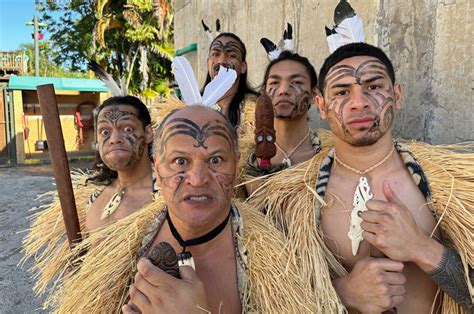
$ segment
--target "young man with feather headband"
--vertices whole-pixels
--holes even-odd
[[[155,186],[152,166],[151,151],[153,135],[150,113],[142,101],[135,96],[112,96],[94,110],[95,123],[96,155],[92,171],[85,173],[73,173],[75,199],[77,206],[79,222],[82,227],[82,235],[86,236],[93,231],[123,218],[142,208],[153,201],[153,194],[158,190]],[[58,200],[55,196],[52,203],[45,206],[43,210],[35,214],[28,235],[24,238],[23,247],[25,253],[24,260],[35,255],[35,262],[31,270],[39,277],[34,289],[37,293],[43,293],[48,284],[62,275],[64,268],[68,263],[69,253],[68,243],[65,237],[66,231],[61,216],[61,207]],[[114,93],[121,95],[125,93],[110,77],[106,84],[113,85],[111,89]],[[91,63],[91,67],[101,71],[99,77],[104,80],[104,75],[109,76],[95,63]]]
[[[116,312],[122,310],[126,313],[175,312],[186,313],[203,311],[236,313],[249,312],[315,312],[316,308],[309,284],[300,280],[294,257],[286,252],[283,234],[268,223],[263,215],[241,203],[232,201],[233,188],[236,177],[239,151],[236,131],[223,114],[210,108],[217,98],[221,97],[234,82],[236,74],[232,69],[221,68],[218,74],[219,81],[227,81],[227,85],[212,91],[212,82],[202,96],[198,93],[186,98],[191,106],[173,112],[162,121],[155,134],[154,161],[160,193],[151,204],[114,224],[93,233],[75,248],[75,252],[89,250],[85,256],[76,260],[83,265],[70,275],[68,279],[48,301],[58,312]],[[177,57],[173,64],[178,83],[182,81],[182,68],[191,67],[183,57]],[[166,253],[155,253],[165,246]]]
[[[317,132],[312,130],[308,123],[308,111],[316,95],[317,85],[317,75],[313,66],[307,58],[295,52],[292,36],[292,26],[288,23],[281,42],[280,47],[264,37],[260,40],[266,51],[270,62],[266,68],[262,85],[263,92],[270,97],[273,109],[273,122],[275,134],[271,136],[275,146],[275,153],[270,158],[270,167],[261,166],[264,158],[260,156],[259,147],[264,142],[268,142],[263,130],[273,128],[256,121],[255,141],[256,149],[249,155],[245,173],[252,182],[247,184],[247,192],[251,194],[260,180],[254,181],[255,177],[273,173],[305,161],[313,157],[321,148],[321,143]]]
[[[219,71],[220,66],[235,70],[237,74],[237,78],[234,84],[228,91],[216,104],[216,108],[224,114],[229,120],[231,124],[241,132],[247,132],[246,127],[253,131],[253,116],[257,94],[250,85],[248,81],[248,68],[246,60],[247,52],[246,46],[243,42],[236,34],[229,32],[220,32],[220,22],[218,18],[216,21],[216,31],[213,36],[210,30],[202,20],[202,23],[210,44],[207,60],[207,74],[203,89],[212,81]]]
[[[363,43],[351,43],[337,48],[325,61],[320,72],[319,94],[316,98],[322,118],[328,120],[334,139],[335,147],[323,147],[322,152],[307,162],[279,173],[267,181],[253,196],[250,205],[267,208],[267,214],[279,229],[284,231],[294,252],[302,257],[302,270],[311,280],[316,296],[325,290],[327,298],[322,300],[332,312],[347,309],[363,312],[432,313],[471,313],[473,309],[473,279],[472,232],[474,203],[470,195],[474,187],[472,163],[474,159],[472,144],[439,147],[417,142],[403,143],[392,140],[392,127],[396,112],[401,106],[401,86],[396,82],[392,63],[380,49]],[[352,12],[349,18],[358,17]]]

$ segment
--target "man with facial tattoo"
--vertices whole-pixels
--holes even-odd
[[[302,264],[313,281],[315,292],[327,291],[335,302],[340,301],[345,308],[366,313],[428,313],[433,312],[460,313],[473,311],[472,294],[472,228],[472,200],[465,197],[474,187],[472,180],[474,173],[462,166],[474,155],[416,142],[401,144],[392,138],[392,128],[396,112],[401,106],[401,86],[396,82],[392,64],[382,50],[364,43],[355,43],[340,47],[326,59],[320,73],[319,93],[316,99],[322,118],[328,120],[334,139],[334,147],[323,147],[322,152],[306,163],[293,169],[284,170],[266,182],[250,202],[252,206],[266,207],[276,226],[286,233],[290,247],[303,258]],[[319,261],[318,267],[310,266],[315,260]],[[289,175],[295,184],[288,185]]]
[[[152,201],[155,190],[153,182],[150,152],[153,136],[150,115],[146,107],[138,98],[131,96],[117,96],[107,100],[96,110],[96,135],[98,152],[94,166],[97,172],[87,180],[101,186],[91,195],[90,204],[85,223],[85,231],[90,231],[98,228],[106,224],[122,218],[141,208]]]
[[[70,275],[66,284],[60,286],[52,302],[60,312],[108,313],[122,311],[126,313],[189,313],[212,312],[240,313],[245,312],[280,313],[315,312],[316,308],[309,284],[301,280],[295,262],[296,256],[290,256],[286,250],[283,235],[266,221],[263,215],[232,199],[239,155],[237,135],[235,130],[221,113],[209,108],[195,105],[177,111],[165,118],[156,131],[154,142],[154,160],[160,194],[143,209],[117,222],[93,233],[76,247],[75,252],[91,248],[83,260],[81,269]],[[179,269],[179,278],[175,278],[153,264],[146,256],[164,243],[168,243],[182,265]]]
[[[87,237],[90,232],[121,219],[142,208],[153,200],[153,192],[157,192],[153,182],[152,175],[151,150],[153,135],[150,115],[147,108],[138,98],[131,96],[117,96],[108,99],[95,110],[94,114],[95,120],[96,156],[92,171],[88,173],[73,173],[73,185],[79,220],[83,237]],[[23,248],[25,252],[24,260],[35,255],[35,262],[30,270],[39,276],[34,290],[39,293],[43,293],[49,283],[61,276],[65,268],[69,268],[70,254],[64,225],[61,218],[61,207],[57,198],[35,215],[30,230],[23,243]]]
[[[220,100],[216,103],[216,108],[224,114],[229,120],[233,126],[237,128],[240,132],[247,132],[246,127],[251,129],[248,131],[253,131],[253,115],[257,93],[250,87],[247,79],[248,73],[248,69],[246,60],[247,52],[245,45],[239,37],[233,33],[224,32],[215,37],[210,45],[209,52],[207,59],[207,74],[203,89],[217,75],[220,66],[233,69],[237,72],[237,78],[234,84]]]
[[[239,138],[242,158],[240,160],[237,182],[240,183],[247,157],[252,144],[254,128],[255,105],[258,93],[253,90],[248,81],[248,71],[246,59],[247,53],[246,46],[236,34],[228,32],[223,32],[214,38],[210,45],[207,60],[207,72],[206,79],[202,90],[217,76],[220,66],[235,70],[237,74],[237,78],[232,86],[219,101],[215,104],[214,108],[219,111],[227,117],[232,125],[236,130]],[[168,113],[184,105],[181,103],[168,104],[160,107],[154,119],[160,123]],[[242,196],[245,194],[245,189],[235,192]]]
[[[274,125],[276,133],[275,145],[278,153],[271,159],[272,168],[268,170],[259,167],[260,160],[253,153],[249,155],[246,174],[252,177],[256,177],[268,173],[273,173],[305,161],[312,158],[321,148],[320,140],[316,131],[310,129],[307,119],[308,111],[316,95],[317,85],[317,78],[316,71],[307,58],[290,51],[282,51],[278,58],[271,61],[268,65],[264,74],[263,87],[266,93],[272,100],[274,115]],[[246,185],[249,195],[255,190],[258,184],[254,182]]]

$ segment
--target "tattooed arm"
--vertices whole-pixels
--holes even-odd
[[[452,249],[445,247],[444,246],[441,260],[437,267],[426,274],[446,293],[471,314],[474,310],[473,303],[465,277],[465,273],[461,259],[458,253]],[[472,283],[474,280],[473,269],[469,266],[469,276]]]

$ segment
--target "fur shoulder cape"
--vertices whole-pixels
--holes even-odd
[[[251,197],[248,202],[253,208],[266,209],[268,218],[277,228],[285,233],[290,251],[300,257],[302,275],[310,279],[318,303],[327,304],[330,312],[340,312],[344,310],[333,305],[339,305],[338,297],[331,283],[331,279],[348,274],[338,260],[325,245],[316,211],[324,202],[316,192],[315,188],[321,163],[333,147],[325,143],[321,152],[306,162],[284,170],[268,178]],[[469,278],[469,267],[474,267],[474,253],[472,249],[474,218],[474,162],[473,143],[445,146],[436,146],[414,141],[405,144],[422,167],[432,191],[432,205],[436,212],[446,245],[453,248],[460,254],[465,270],[465,276],[472,296],[474,290]],[[464,313],[463,309],[448,296],[443,296],[443,313]],[[319,296],[322,292],[325,296],[322,300]]]

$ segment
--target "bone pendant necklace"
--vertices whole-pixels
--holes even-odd
[[[119,183],[119,189],[111,198],[104,208],[101,215],[100,219],[101,221],[106,218],[113,214],[118,208],[121,203],[126,192],[127,187],[121,187]],[[144,178],[150,174],[147,173],[136,182],[129,185],[128,187],[130,187],[134,184],[141,181]]]
[[[294,154],[296,150],[300,147],[309,136],[311,131],[309,129],[308,132],[306,134],[300,141],[292,150],[291,152],[287,154],[278,144],[279,143],[275,142],[275,145],[279,151],[283,154],[284,158],[283,157],[282,163],[286,164],[289,168],[292,165],[290,157]]]
[[[101,215],[100,220],[102,220],[113,214],[116,211],[120,204],[122,200],[125,193],[125,188],[120,188],[112,197],[105,207]]]
[[[367,179],[366,174],[383,164],[390,157],[393,152],[395,147],[393,145],[392,148],[388,154],[381,160],[374,165],[362,171],[361,171],[350,166],[341,161],[337,156],[336,151],[334,154],[334,159],[345,168],[355,173],[360,175],[359,183],[355,189],[353,201],[353,208],[350,215],[351,219],[348,235],[352,245],[352,252],[353,256],[356,256],[361,242],[363,240],[362,229],[360,225],[362,221],[360,215],[363,211],[367,211],[366,202],[374,197],[373,196]]]

